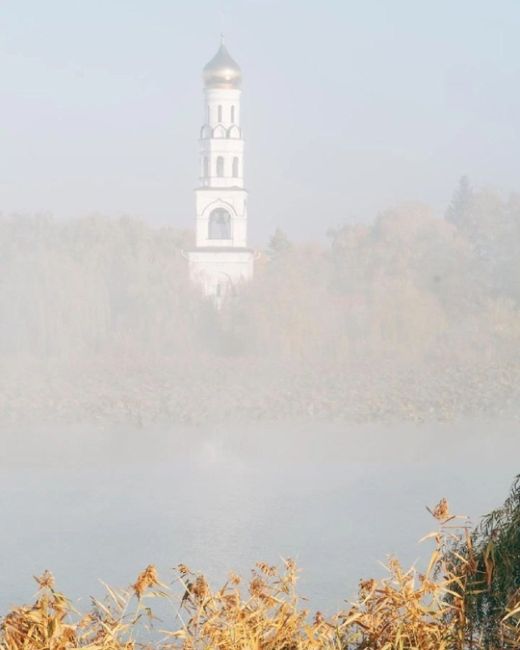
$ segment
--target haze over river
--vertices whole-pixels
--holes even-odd
[[[430,546],[417,544],[417,540],[436,526],[425,508],[446,495],[454,512],[468,514],[474,519],[502,503],[515,474],[520,472],[519,422],[442,423],[417,425],[349,425],[308,423],[299,424],[174,431],[73,430],[1,433],[3,452],[0,461],[0,579],[0,609],[30,599],[36,591],[32,576],[48,568],[55,573],[58,587],[87,608],[87,596],[102,594],[99,578],[114,586],[128,586],[147,563],[155,563],[166,582],[173,574],[168,570],[181,562],[208,575],[214,584],[224,580],[231,568],[247,576],[257,560],[278,563],[281,557],[293,557],[302,569],[300,591],[310,598],[310,608],[332,610],[354,595],[359,578],[382,574],[381,561],[394,552],[408,564],[426,555]]]

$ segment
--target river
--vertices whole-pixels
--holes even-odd
[[[47,568],[54,571],[59,588],[86,607],[89,595],[103,592],[99,579],[116,586],[127,586],[147,563],[155,563],[166,580],[179,562],[206,573],[216,585],[232,569],[246,575],[257,560],[278,563],[282,557],[293,557],[301,568],[300,591],[310,599],[310,607],[332,611],[354,595],[359,578],[383,574],[381,563],[394,552],[408,564],[427,554],[427,547],[416,542],[436,525],[425,508],[446,495],[453,511],[469,515],[473,520],[503,502],[515,474],[520,471],[520,439],[518,422],[476,422],[411,425],[348,425],[307,422],[208,429],[131,431],[94,429],[2,431],[3,453],[0,462],[1,551],[0,556],[0,610],[31,598],[36,590],[31,577]]]

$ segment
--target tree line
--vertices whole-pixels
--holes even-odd
[[[0,219],[0,349],[6,378],[8,369],[81,366],[81,372],[102,375],[109,366],[115,372],[130,365],[199,381],[215,374],[223,384],[242,373],[237,390],[254,379],[262,390],[271,386],[273,377],[300,387],[308,404],[310,392],[319,392],[322,405],[334,393],[338,402],[357,391],[353,378],[373,387],[378,380],[390,391],[389,373],[407,372],[409,390],[400,385],[391,389],[403,404],[407,393],[416,392],[415,400],[425,404],[430,387],[442,383],[443,400],[461,390],[471,391],[471,403],[496,401],[494,392],[505,390],[511,403],[520,365],[520,194],[504,198],[489,190],[474,191],[466,178],[462,178],[444,215],[436,215],[425,205],[405,204],[383,211],[370,223],[349,223],[329,232],[327,243],[297,243],[280,230],[276,231],[257,259],[254,279],[217,309],[190,284],[184,251],[193,246],[193,234],[170,227],[156,228],[134,218],[87,217],[73,220],[59,220],[43,216],[5,216]]]

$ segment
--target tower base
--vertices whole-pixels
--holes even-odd
[[[205,296],[213,298],[219,308],[226,297],[235,295],[239,287],[253,278],[253,268],[254,254],[253,250],[246,248],[233,248],[196,248],[188,253],[190,280],[201,289]]]

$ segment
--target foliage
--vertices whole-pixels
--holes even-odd
[[[520,611],[518,607],[520,598],[520,475],[515,479],[508,497],[502,506],[485,516],[466,542],[458,545],[457,554],[459,558],[470,559],[470,569],[467,573],[468,585],[465,591],[466,604],[471,627],[482,634],[486,647],[493,647],[506,644],[507,640],[503,638],[504,629],[500,622],[502,612],[510,610],[506,636],[510,637],[513,625],[516,629],[516,635],[520,630]],[[456,560],[453,570],[460,570],[460,561]]]

